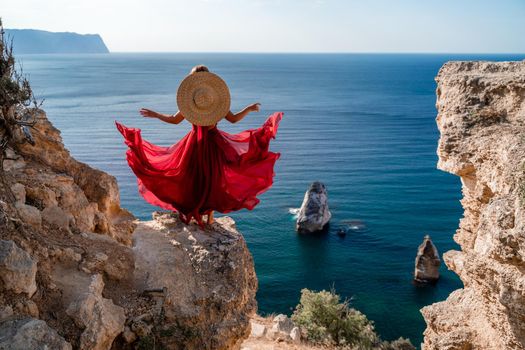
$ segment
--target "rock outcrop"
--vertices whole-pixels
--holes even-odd
[[[37,289],[36,280],[37,264],[28,253],[21,249],[12,241],[0,240],[0,278],[3,282],[3,286],[0,289],[4,289],[9,290],[15,293],[26,293],[28,297],[32,297]]]
[[[251,331],[250,336],[242,345],[243,350],[254,349],[311,349],[318,348],[313,344],[309,344],[302,341],[302,332],[300,328],[294,324],[292,320],[284,314],[280,314],[273,317],[264,318],[260,316],[254,316],[251,320]]]
[[[441,262],[437,249],[433,243],[429,235],[426,235],[422,243],[418,248],[416,257],[415,262],[414,281],[420,283],[435,283],[440,278],[439,269]]]
[[[66,312],[74,321],[77,326],[83,330],[80,339],[80,348],[85,349],[102,350],[110,348],[116,336],[124,330],[124,324],[126,319],[124,309],[114,304],[112,300],[101,297],[104,286],[102,275],[98,274],[92,276],[90,284],[87,290],[79,295],[78,298],[67,307]]]
[[[328,199],[326,187],[323,183],[317,181],[312,183],[305,194],[303,202],[299,211],[296,223],[296,231],[305,233],[321,231],[329,222],[331,218],[331,213],[328,207]]]
[[[152,221],[138,223],[131,214],[120,207],[117,183],[112,176],[73,159],[63,145],[58,131],[49,122],[42,111],[37,111],[37,123],[33,131],[34,145],[28,143],[8,149],[0,179],[0,349],[78,349],[103,350],[164,348],[169,349],[237,349],[250,332],[249,317],[256,312],[255,296],[257,285],[253,261],[242,236],[236,229],[233,220],[227,217],[218,218],[212,227],[202,230],[197,224],[184,225],[173,214],[157,213]]]
[[[43,111],[33,111],[36,123],[32,132],[35,144],[24,143],[15,151],[10,150],[3,165],[6,175],[17,180],[10,186],[17,200],[16,207],[23,221],[37,228],[42,224],[80,232],[95,232],[108,235],[127,245],[131,245],[131,236],[134,226],[132,214],[120,207],[120,197],[116,179],[108,174],[75,160],[64,146],[59,131],[49,121]]]
[[[23,318],[13,319],[0,323],[0,349],[5,350],[72,350],[71,344],[67,342],[54,330],[47,325],[44,321],[27,317]]]
[[[162,325],[164,329],[172,329],[172,335],[163,337],[162,341],[168,348],[183,349],[234,349],[239,347],[241,341],[249,335],[249,316],[255,314],[256,310],[255,294],[257,289],[257,281],[252,258],[240,233],[236,230],[234,221],[228,217],[217,218],[212,230],[202,230],[196,225],[184,225],[176,215],[165,213],[155,213],[153,221],[140,223],[134,235],[134,252],[136,259],[135,279],[139,289],[162,291],[159,301],[163,306],[162,312],[164,319]]]
[[[464,216],[453,239],[461,246],[461,251],[450,251],[444,254],[444,260],[447,266],[459,275],[464,284],[464,288],[453,292],[446,301],[427,306],[421,310],[427,323],[424,341],[425,350],[441,349],[525,349],[525,125],[525,61],[519,62],[450,62],[442,67],[437,78],[437,122],[441,135],[438,148],[439,168],[460,177],[462,181]]]

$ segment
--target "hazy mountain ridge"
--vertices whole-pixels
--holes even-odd
[[[81,34],[70,32],[52,32],[40,30],[28,29],[5,29],[6,33],[10,39],[13,39],[13,49],[16,54],[58,53],[110,53],[102,38],[99,34]]]

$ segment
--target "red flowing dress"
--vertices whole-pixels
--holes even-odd
[[[215,126],[200,126],[194,125],[191,131],[177,143],[168,147],[161,147],[142,139],[140,129],[127,127],[117,122],[116,125],[129,148],[126,154],[128,163],[137,177],[139,191],[147,202],[164,209],[178,212],[182,221],[188,223],[193,218],[203,227],[202,215],[207,215],[213,210],[223,213],[227,213],[245,208],[251,210],[260,202],[257,196],[272,186],[274,173],[274,165],[280,154],[269,151],[270,140],[275,137],[283,112],[277,112],[270,116],[261,127],[236,134],[230,134],[220,130]]]

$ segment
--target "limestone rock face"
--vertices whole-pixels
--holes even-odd
[[[437,78],[437,122],[441,135],[438,148],[439,168],[460,177],[462,182],[464,216],[454,237],[455,241],[461,246],[461,251],[450,251],[444,254],[444,260],[448,268],[456,272],[464,283],[464,288],[453,292],[446,301],[427,306],[421,310],[427,323],[424,341],[425,349],[525,349],[525,196],[525,61],[519,62],[449,62],[442,67]]]
[[[10,290],[16,293],[25,293],[30,297],[36,292],[37,288],[35,277],[36,277],[37,265],[28,253],[21,249],[12,241],[0,240],[0,277],[3,283],[3,289]]]
[[[102,292],[104,288],[104,283],[101,275],[97,274],[92,277],[88,290],[84,293],[67,308],[67,314],[71,317],[80,328],[84,329],[80,339],[80,348],[84,349],[101,350],[106,350],[110,348],[116,336],[123,331],[126,318],[125,313],[123,308],[114,304],[112,300],[106,299],[102,297]]]
[[[0,323],[0,349],[7,350],[72,350],[71,344],[67,342],[54,330],[47,325],[44,321],[31,318],[23,318],[21,319],[10,319]]]
[[[18,183],[13,186],[14,194],[18,202],[18,210],[24,221],[34,226],[39,226],[43,218],[46,223],[67,229],[71,228],[81,231],[102,233],[110,236],[125,244],[131,245],[131,236],[134,226],[134,217],[126,210],[121,208],[118,187],[115,178],[106,173],[79,162],[70,156],[69,152],[64,146],[59,132],[49,121],[43,111],[35,111],[37,123],[32,131],[35,142],[35,146],[28,143],[19,145],[17,151],[10,155],[10,161],[4,162],[4,169],[7,175],[17,179]]]
[[[326,188],[323,183],[317,181],[312,183],[305,194],[303,202],[300,209],[296,223],[296,230],[299,232],[306,232],[304,233],[321,231],[330,220],[331,218],[331,213],[328,207],[328,198]]]
[[[418,248],[417,255],[415,260],[415,264],[414,281],[421,283],[435,283],[439,278],[439,269],[441,262],[437,249],[433,243],[429,235],[425,235],[423,242]]]
[[[171,336],[162,337],[163,344],[170,349],[232,349],[239,348],[241,340],[250,334],[249,316],[256,312],[255,294],[258,286],[252,259],[241,234],[236,230],[234,221],[228,217],[218,217],[211,230],[202,231],[197,225],[183,225],[177,216],[166,213],[156,213],[153,221],[140,223],[134,235],[134,251],[136,259],[135,277],[140,289],[147,290],[165,290],[162,309],[165,318],[164,327],[175,329]]]

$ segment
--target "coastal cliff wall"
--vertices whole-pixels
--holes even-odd
[[[118,186],[115,178],[72,158],[62,142],[59,131],[50,123],[43,111],[29,109],[29,113],[37,119],[31,131],[34,143],[11,144],[7,149],[0,174],[0,349],[154,349],[237,349],[250,332],[250,316],[255,313],[257,282],[252,257],[241,234],[236,229],[233,220],[227,217],[218,218],[211,228],[203,230],[196,225],[183,225],[174,214],[155,212],[151,221],[141,222],[120,206]],[[0,123],[0,136],[6,131]]]
[[[464,288],[454,291],[447,300],[423,308],[422,312],[428,326],[424,334],[424,349],[525,349],[525,70],[525,61],[519,62],[451,62],[444,65],[437,76],[437,123],[441,136],[438,147],[438,168],[459,176],[462,184],[464,214],[454,238],[461,247],[461,251],[450,251],[444,254],[444,260],[448,268],[456,272],[464,283]]]

